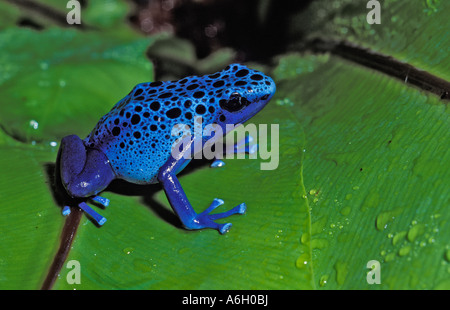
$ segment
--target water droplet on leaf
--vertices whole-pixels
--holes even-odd
[[[310,255],[306,253],[302,254],[301,254],[296,261],[296,267],[300,269],[305,269],[308,264],[310,259]]]
[[[329,276],[328,275],[325,275],[321,276],[321,277],[319,281],[319,285],[322,287],[326,286],[326,285],[328,281]]]
[[[132,253],[134,250],[134,248],[132,247],[127,247],[122,250],[123,252],[124,253],[128,255]]]

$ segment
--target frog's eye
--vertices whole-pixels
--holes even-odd
[[[228,100],[224,99],[220,100],[219,104],[221,108],[230,112],[236,112],[249,105],[251,103],[244,97],[243,97],[238,93],[232,93],[229,99]]]

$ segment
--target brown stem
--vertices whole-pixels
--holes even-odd
[[[52,288],[57,278],[68,255],[83,213],[81,209],[75,207],[71,209],[71,213],[67,216],[62,233],[62,236],[60,246],[54,258],[52,265],[51,265],[43,284],[41,288],[43,290],[48,290]]]
[[[307,48],[319,52],[329,52],[351,61],[384,73],[388,75],[399,79],[405,82],[416,86],[423,90],[434,94],[438,96],[443,100],[450,100],[450,82],[433,75],[425,71],[419,69],[411,65],[400,61],[388,56],[373,52],[345,41],[328,41],[320,39],[316,39],[307,44]]]

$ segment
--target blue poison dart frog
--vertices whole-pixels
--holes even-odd
[[[223,204],[223,200],[215,198],[209,207],[201,213],[195,213],[176,176],[191,160],[182,152],[188,152],[188,148],[183,148],[177,156],[172,155],[171,148],[178,137],[172,135],[172,128],[177,124],[186,124],[194,128],[194,118],[201,116],[204,124],[218,124],[226,135],[226,124],[242,124],[261,110],[274,95],[276,88],[274,81],[268,76],[239,64],[231,64],[218,73],[202,76],[191,76],[175,81],[161,81],[138,84],[132,91],[115,105],[112,110],[101,118],[91,133],[83,141],[76,135],[67,136],[62,139],[58,156],[61,180],[68,194],[73,198],[84,198],[94,200],[106,206],[109,200],[96,195],[103,190],[115,179],[121,179],[137,184],[161,183],[172,207],[186,229],[213,228],[224,234],[231,227],[231,223],[219,224],[214,221],[235,214],[243,214],[247,210],[244,203],[222,213],[210,214],[212,210]],[[101,226],[106,220],[83,201],[78,206],[89,215]],[[186,145],[193,145],[196,138],[193,134]],[[65,207],[62,214],[67,214],[71,210]],[[202,138],[203,146],[206,141]]]

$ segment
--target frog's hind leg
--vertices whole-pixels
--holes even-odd
[[[204,211],[200,213],[196,213],[190,203],[176,176],[176,171],[185,164],[186,159],[182,158],[183,154],[179,154],[176,158],[170,156],[167,162],[162,166],[158,175],[158,180],[162,185],[170,203],[174,211],[182,222],[183,226],[189,229],[195,229],[210,228],[218,230],[219,232],[223,234],[227,232],[231,226],[231,223],[221,224],[214,222],[218,219],[227,217],[234,214],[244,214],[246,210],[245,204],[242,204],[226,212],[214,214],[209,213],[224,203],[222,199],[214,199],[213,203]]]

